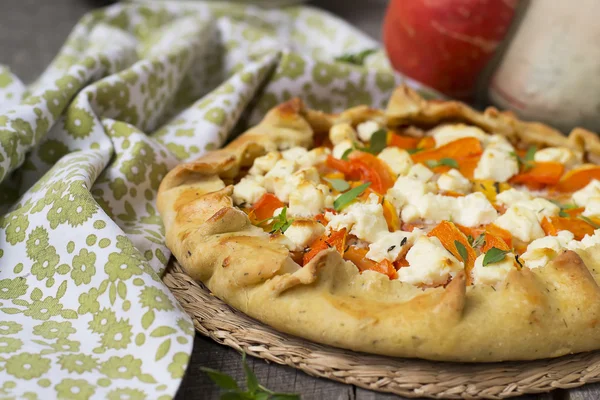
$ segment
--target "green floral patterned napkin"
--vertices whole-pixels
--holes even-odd
[[[180,2],[123,3],[88,14],[79,22],[53,62],[36,82],[27,87],[6,69],[0,69],[0,398],[137,399],[172,399],[184,373],[193,342],[194,327],[160,279],[170,254],[164,243],[164,231],[154,204],[159,183],[169,169],[224,144],[230,133],[258,120],[271,107],[293,96],[301,96],[309,106],[333,112],[358,104],[384,105],[400,78],[391,74],[382,51],[367,58],[366,68],[332,61],[334,56],[376,47],[376,43],[334,17],[312,8],[294,7],[281,10],[267,10],[222,2]]]

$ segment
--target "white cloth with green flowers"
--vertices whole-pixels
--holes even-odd
[[[168,399],[174,396],[186,368],[193,343],[194,326],[160,279],[170,256],[155,203],[158,186],[167,171],[181,161],[193,159],[224,144],[231,134],[256,121],[272,106],[298,95],[311,107],[334,112],[360,103],[383,107],[399,78],[391,74],[382,51],[367,57],[366,68],[333,61],[333,57],[374,47],[378,44],[331,15],[312,8],[294,7],[281,10],[267,10],[222,2],[147,2],[118,4],[88,14],[80,21],[51,65],[36,82],[27,87],[6,69],[0,67],[0,398],[135,399]]]

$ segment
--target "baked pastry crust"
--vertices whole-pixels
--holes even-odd
[[[543,124],[520,121],[511,114],[490,108],[481,113],[459,102],[426,101],[408,87],[401,86],[394,93],[385,112],[362,106],[334,115],[306,109],[299,99],[293,99],[271,110],[262,121],[222,149],[208,153],[195,161],[179,165],[166,176],[159,189],[158,207],[164,221],[168,246],[192,279],[201,281],[218,297],[237,309],[279,330],[317,342],[358,351],[394,356],[450,361],[485,362],[540,359],[600,348],[600,289],[597,283],[600,271],[600,250],[590,248],[580,254],[566,249],[544,267],[513,269],[500,286],[467,285],[464,273],[460,273],[445,287],[422,289],[372,271],[361,272],[332,249],[320,253],[302,268],[293,261],[287,248],[253,225],[246,214],[232,204],[233,179],[257,157],[274,150],[296,146],[311,147],[315,133],[327,131],[337,121],[357,123],[374,117],[385,118],[389,126],[414,124],[434,126],[443,122],[463,122],[506,136],[509,140],[545,146],[561,146],[585,152],[589,161],[600,157],[600,141],[596,135],[583,129],[574,129],[568,137]]]

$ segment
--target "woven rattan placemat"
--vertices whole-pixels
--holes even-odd
[[[583,353],[559,358],[529,362],[512,362],[488,364],[469,364],[434,362],[420,360],[391,358],[359,353],[313,343],[293,336],[278,332],[232,308],[214,296],[201,284],[196,283],[184,272],[176,261],[171,261],[163,279],[185,310],[191,317],[197,330],[217,342],[266,360],[300,369],[308,374],[383,392],[389,392],[408,397],[425,397],[451,399],[468,398],[480,398],[499,399],[530,393],[546,392],[558,388],[572,388],[588,383],[600,381],[600,352]]]

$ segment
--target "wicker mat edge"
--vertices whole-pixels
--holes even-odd
[[[181,268],[177,262],[171,260],[163,279],[183,308],[191,317],[197,330],[219,343],[272,362],[297,368],[312,376],[321,377],[371,390],[392,393],[408,397],[426,397],[442,399],[478,398],[501,399],[526,394],[547,392],[559,388],[573,388],[588,383],[600,381],[600,351],[572,355],[554,359],[525,362],[512,362],[488,364],[470,364],[448,363],[384,357],[354,352],[318,344],[276,331],[232,308],[211,294],[208,289],[192,280]]]

